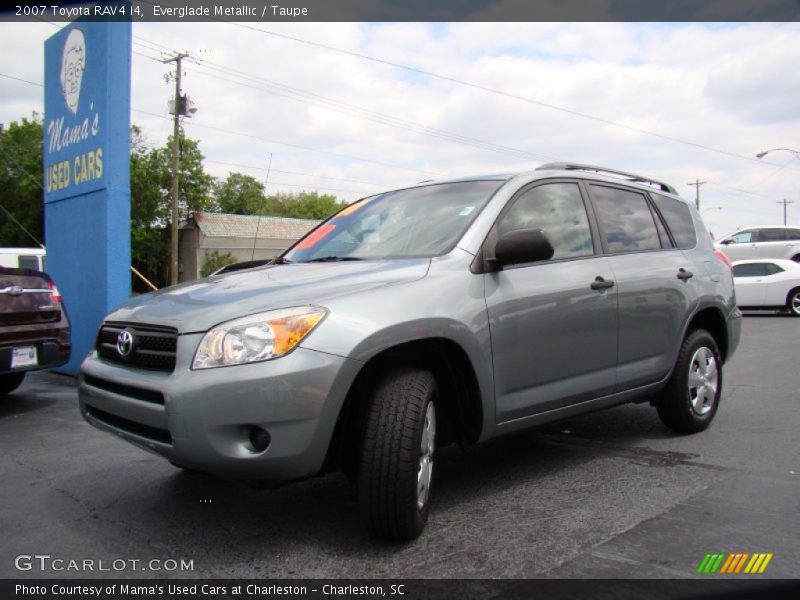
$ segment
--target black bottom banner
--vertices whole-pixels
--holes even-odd
[[[112,579],[56,580],[0,580],[0,596],[1,600],[20,599],[53,600],[138,600],[143,598],[200,599],[271,600],[281,598],[312,599],[367,599],[392,597],[401,600],[457,598],[461,600],[476,598],[493,598],[508,600],[537,598],[556,599],[560,598],[596,600],[634,598],[677,598],[696,599],[729,598],[737,599],[754,598],[800,598],[800,580],[739,580],[714,578],[686,580],[648,580],[630,579],[608,580],[569,580],[531,579],[527,580],[485,579],[453,580],[442,579],[352,580],[254,580],[193,580],[167,579],[117,580]]]

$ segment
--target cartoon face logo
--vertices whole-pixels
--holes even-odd
[[[68,35],[63,49],[60,79],[62,93],[66,106],[73,114],[77,113],[82,80],[86,64],[86,56],[85,39],[81,29],[72,29]]]

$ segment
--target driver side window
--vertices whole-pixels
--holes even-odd
[[[520,195],[498,224],[498,236],[520,229],[541,229],[549,240],[555,251],[551,260],[588,256],[594,253],[591,232],[585,207],[577,183],[551,183],[533,187]]]
[[[730,237],[730,244],[750,243],[755,241],[754,231],[750,230],[751,231],[744,231],[736,234]]]

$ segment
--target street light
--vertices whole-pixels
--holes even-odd
[[[760,152],[756,154],[756,158],[760,159],[770,152],[775,151],[786,151],[790,152],[795,155],[796,158],[800,159],[800,151],[789,148],[776,148]],[[787,223],[787,205],[795,202],[792,199],[791,201],[784,198],[785,199],[776,203],[783,205],[783,224],[786,225]]]
[[[769,153],[775,151],[787,151],[793,153],[796,157],[800,159],[800,151],[788,148],[775,148],[763,151],[756,154],[757,159],[761,159]]]

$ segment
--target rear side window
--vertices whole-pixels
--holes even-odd
[[[18,258],[18,262],[19,268],[25,269],[40,270],[38,258],[36,255],[20,255]]]
[[[774,263],[767,263],[766,267],[767,273],[768,275],[772,275],[784,272],[784,269],[778,265]]]
[[[665,221],[672,234],[678,248],[685,249],[693,248],[697,243],[695,228],[690,209],[685,203],[675,199],[655,193],[652,196],[655,204]]]
[[[536,186],[522,193],[498,223],[498,234],[502,235],[511,231],[522,229],[540,229],[545,233],[554,249],[552,260],[592,255],[594,251],[589,223],[585,207],[577,183],[553,183]]]
[[[662,246],[653,216],[644,195],[631,191],[590,184],[593,203],[610,252],[616,253],[661,249]]]
[[[775,229],[760,229],[758,232],[758,242],[774,242],[785,241],[785,234],[783,229],[773,228]]]
[[[786,236],[786,240],[793,241],[800,241],[800,229],[789,228],[785,230]]]
[[[734,277],[755,277],[767,275],[767,264],[763,263],[748,263],[744,264],[735,265],[733,271]]]

